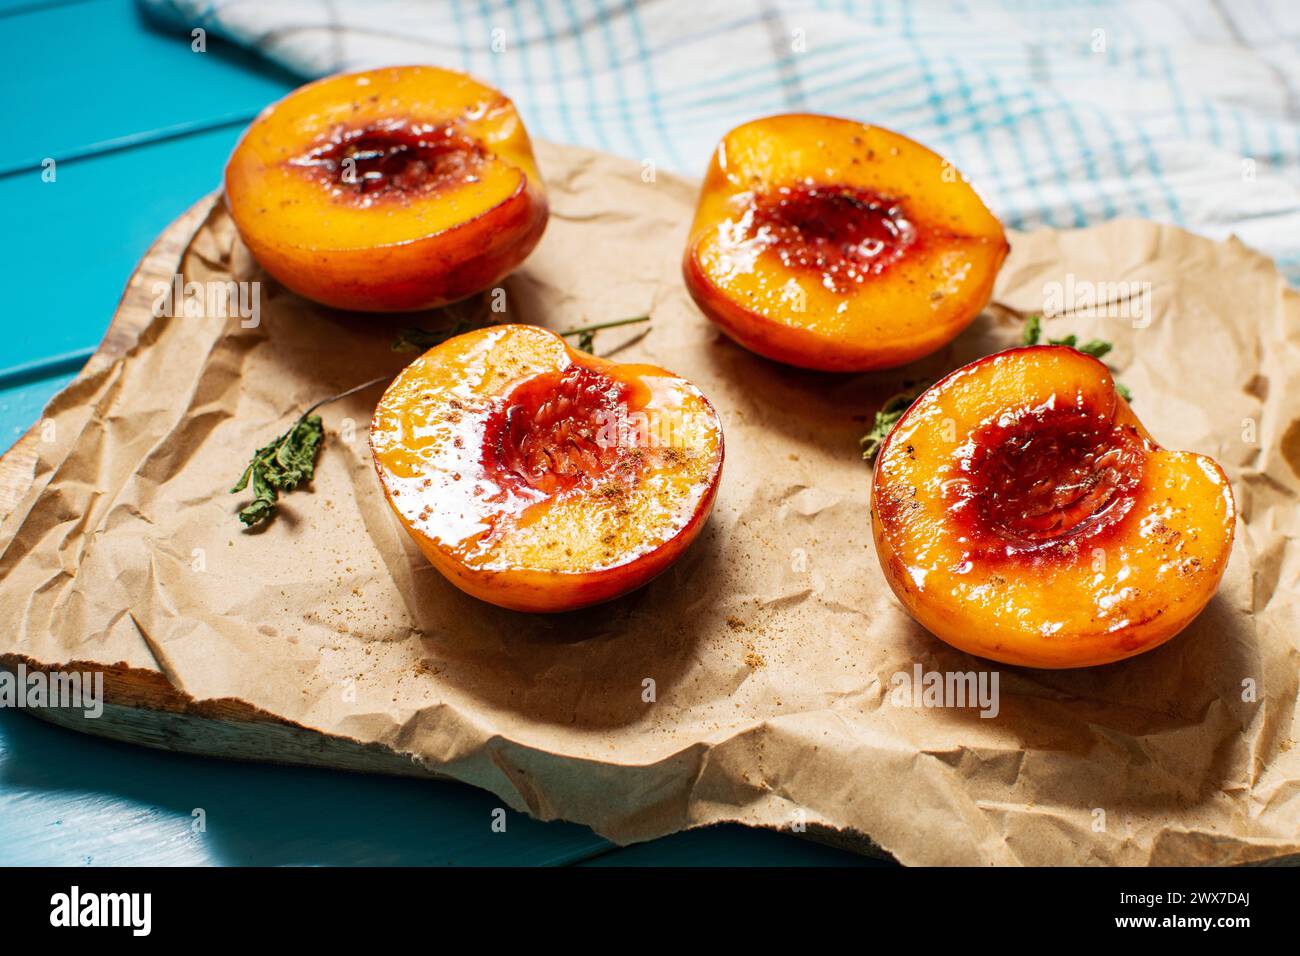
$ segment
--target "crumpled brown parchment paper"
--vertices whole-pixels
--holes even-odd
[[[842,377],[785,368],[750,355],[718,334],[687,299],[678,268],[696,187],[665,175],[644,183],[640,166],[582,150],[543,146],[540,157],[554,209],[544,243],[506,286],[508,312],[491,315],[483,302],[457,307],[457,313],[564,328],[651,311],[653,327],[602,332],[596,350],[663,365],[698,383],[721,413],[728,457],[712,522],[679,564],[646,588],[605,606],[553,617],[503,612],[461,594],[430,568],[387,510],[370,462],[365,431],[379,388],[325,408],[327,439],[312,490],[283,497],[278,520],[258,533],[241,531],[229,489],[253,450],[281,431],[306,404],[409,362],[389,345],[409,319],[339,315],[298,300],[256,270],[220,206],[199,231],[182,263],[185,280],[261,280],[263,313],[256,329],[224,317],[154,319],[127,357],[55,398],[47,413],[60,438],[42,446],[35,487],[3,527],[0,650],[52,664],[75,659],[159,669],[191,699],[234,698],[306,727],[390,748],[542,818],[573,819],[621,843],[718,822],[863,834],[907,864],[1232,863],[1300,853],[1300,748],[1295,748],[1300,564],[1300,301],[1264,258],[1234,241],[1218,244],[1155,223],[1117,222],[1084,231],[1016,235],[995,299],[1025,312],[1043,309],[1046,282],[1149,282],[1151,312],[1145,323],[1119,318],[1053,318],[1046,332],[1113,339],[1111,363],[1136,396],[1135,409],[1162,445],[1214,455],[1231,476],[1243,520],[1221,591],[1191,628],[1163,648],[1124,663],[1085,671],[1043,672],[994,665],[956,652],[915,626],[888,592],[870,540],[869,474],[856,445],[881,401],[906,381],[933,375],[1017,341],[1020,324],[995,307],[947,349],[906,370]],[[894,702],[894,674],[924,671],[998,672],[998,716]]]

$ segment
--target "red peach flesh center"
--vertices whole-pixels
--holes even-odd
[[[786,268],[815,271],[828,288],[844,293],[900,259],[916,239],[916,231],[900,202],[872,192],[845,187],[801,184],[758,193],[753,200],[752,222],[755,233],[777,252]]]
[[[1140,439],[1132,429],[1071,415],[1038,417],[988,426],[975,439],[975,452],[968,461],[973,493],[985,523],[997,534],[1012,541],[1042,542],[1082,533],[1097,525],[1140,479],[1143,457]]]
[[[486,156],[482,147],[448,126],[419,126],[402,123],[389,123],[336,131],[327,141],[292,161],[292,165],[308,170],[318,181],[343,196],[371,198],[378,195],[419,196],[475,180]]]
[[[492,414],[485,433],[484,462],[488,470],[500,477],[549,494],[599,484],[617,468],[621,455],[616,444],[606,439],[608,424],[626,416],[627,386],[596,370],[575,365],[564,371],[537,375],[516,386]]]

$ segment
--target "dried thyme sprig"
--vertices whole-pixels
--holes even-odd
[[[313,414],[318,408],[389,380],[388,376],[377,378],[315,403],[304,412],[285,433],[258,449],[230,493],[239,493],[251,485],[255,498],[237,513],[240,520],[247,528],[273,517],[280,492],[288,492],[312,480],[319,451],[325,437],[321,416]]]
[[[860,441],[863,459],[870,461],[875,457],[884,440],[906,411],[933,382],[921,382],[891,396],[876,413],[872,429]]]
[[[594,339],[597,332],[606,329],[650,321],[650,315],[633,317],[594,324],[558,333],[564,337],[578,336],[577,348],[588,353],[594,353]]]
[[[462,320],[443,330],[432,330],[416,327],[409,327],[401,331],[391,345],[392,350],[396,352],[423,352],[471,329],[471,324]]]

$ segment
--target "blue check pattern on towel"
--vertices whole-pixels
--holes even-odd
[[[141,0],[150,9],[250,47],[305,77],[385,64],[427,62],[466,71],[510,94],[535,137],[597,148],[699,176],[720,136],[737,123],[774,112],[807,111],[844,115],[895,129],[936,149],[958,165],[1007,224],[1017,228],[1081,226],[1117,216],[1165,220],[1218,239],[1233,234],[1275,258],[1294,284],[1300,286],[1300,4],[1292,0],[1098,0],[1088,3],[963,0],[778,2],[774,0],[544,0],[511,3],[500,0]]]

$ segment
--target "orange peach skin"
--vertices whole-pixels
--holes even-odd
[[[291,290],[316,302],[343,309],[380,312],[405,311],[441,306],[491,287],[518,266],[539,242],[549,216],[545,193],[526,130],[512,103],[504,95],[457,72],[414,65],[325,78],[300,88],[262,112],[241,138],[228,164],[225,181],[226,201],[243,241],[266,270]],[[340,200],[292,164],[341,128],[354,129],[394,121],[451,127],[484,147],[489,155],[475,182],[463,183],[411,201],[393,200],[364,205]]]
[[[389,387],[376,410],[369,433],[376,467],[388,501],[405,528],[434,567],[461,590],[494,605],[527,612],[560,612],[606,601],[642,586],[671,566],[702,531],[713,505],[724,457],[722,430],[709,401],[690,383],[654,366],[613,363],[572,349],[556,334],[531,326],[507,325],[475,331],[452,339],[417,358]],[[629,450],[642,470],[636,480],[622,483],[626,494],[611,499],[607,482],[555,496],[500,500],[509,483],[485,464],[483,452],[490,415],[498,413],[511,390],[535,376],[584,366],[632,387],[632,411],[648,415],[680,407],[697,426],[678,455],[651,448]]]
[[[881,128],[827,116],[795,114],[760,119],[732,130],[718,146],[704,181],[683,264],[685,284],[701,310],[739,344],[763,356],[795,366],[842,372],[890,368],[921,358],[949,342],[969,324],[989,301],[994,281],[1009,248],[1002,227],[973,190],[942,157],[902,135]],[[749,194],[754,189],[772,190],[806,182],[853,187],[899,199],[918,232],[918,244],[903,258],[845,295],[826,288],[816,278],[787,267],[775,253],[738,237]],[[800,313],[791,301],[792,281],[805,299]]]
[[[1235,505],[1228,479],[1213,460],[1193,453],[1166,451],[1151,441],[1101,363],[1071,348],[1040,346],[999,352],[958,370],[924,393],[902,418],[883,445],[876,461],[872,493],[873,531],[881,567],[896,596],[919,623],[946,642],[969,653],[1006,663],[1044,668],[1084,667],[1116,661],[1155,648],[1186,628],[1213,596],[1226,566],[1234,535]],[[958,477],[957,450],[983,421],[1046,404],[1091,409],[1140,435],[1146,456],[1131,510],[1106,533],[1024,555],[971,557],[971,544],[945,507],[944,484]]]

